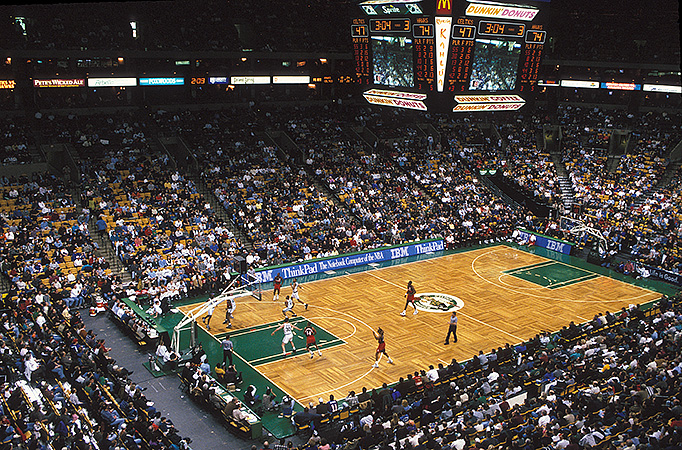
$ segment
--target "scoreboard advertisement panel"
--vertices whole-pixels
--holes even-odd
[[[428,109],[455,111],[467,108],[455,108],[456,100],[464,95],[479,95],[483,99],[498,98],[487,94],[493,93],[522,95],[531,93],[537,89],[538,74],[547,38],[544,17],[548,15],[549,1],[531,1],[507,2],[480,0],[369,0],[360,2],[360,12],[351,25],[357,82],[369,89],[382,89],[381,101],[396,107],[404,102],[400,94],[407,92],[425,93],[427,97],[423,101]],[[395,101],[389,102],[390,92],[395,92]],[[371,98],[378,103],[376,94],[364,97]]]

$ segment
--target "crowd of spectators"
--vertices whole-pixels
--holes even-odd
[[[681,138],[679,126],[675,124],[675,115],[664,113],[649,113],[637,115],[625,112],[608,113],[597,108],[586,111],[576,108],[564,108],[560,115],[564,135],[562,140],[563,160],[572,184],[576,202],[582,209],[582,217],[585,222],[601,231],[615,250],[631,254],[644,263],[679,273],[679,261],[674,250],[679,234],[678,203],[675,178],[666,186],[657,186],[669,163],[666,157],[668,152]],[[632,142],[611,168],[608,163],[608,141],[600,143],[594,136],[608,133],[614,129],[631,130],[630,138]]]
[[[411,177],[435,202],[431,207],[433,214],[427,230],[434,236],[441,235],[449,248],[464,246],[474,243],[483,243],[510,236],[517,223],[522,212],[507,204],[480,181],[480,172],[483,167],[484,155],[495,153],[495,150],[487,151],[478,142],[488,142],[480,130],[464,134],[452,133],[456,128],[445,128],[450,131],[445,133],[449,146],[444,149],[438,141],[431,136],[418,139],[406,139],[396,143],[391,152],[393,160],[408,169]],[[469,147],[462,146],[459,142],[468,142]]]
[[[437,213],[432,206],[435,200],[427,198],[407,172],[400,165],[401,161],[394,161],[390,154],[410,141],[408,136],[401,140],[385,139],[393,133],[390,120],[368,114],[363,111],[350,111],[340,123],[339,127],[351,129],[357,121],[373,122],[376,126],[372,129],[380,138],[372,148],[356,136],[333,136],[316,142],[307,149],[309,168],[323,185],[336,195],[360,221],[354,240],[360,249],[420,239],[428,235],[434,220],[438,219]],[[415,127],[403,126],[413,137],[416,133]],[[330,133],[337,133],[332,127]]]
[[[200,167],[206,167],[212,164],[218,164],[225,161],[230,154],[256,147],[258,140],[254,133],[260,130],[259,117],[249,108],[243,107],[229,110],[213,111],[209,110],[168,112],[164,110],[159,110],[154,113],[153,120],[160,128],[162,134],[170,136],[177,136],[183,139],[191,149]]]
[[[0,148],[0,161],[5,165],[33,163],[33,158],[30,152],[29,148],[33,143],[30,137],[29,128],[20,120],[18,121],[8,117],[4,119],[0,125],[0,134],[3,140],[2,148]]]
[[[557,113],[558,119],[562,132],[561,146],[563,163],[575,189],[582,185],[591,185],[593,174],[602,174],[606,169],[608,150],[608,144],[612,131],[609,127],[612,123],[611,117],[607,116],[605,112],[597,108],[585,111],[581,108],[568,105],[559,107]],[[580,201],[581,192],[577,192],[575,198]]]
[[[641,238],[633,247],[631,253],[641,262],[650,266],[658,267],[676,274],[682,273],[682,255],[680,251],[682,235],[682,224],[679,219],[682,213],[682,199],[680,195],[682,191],[682,169],[678,169],[670,183],[664,188],[658,189],[636,209],[637,223],[642,228]]]
[[[466,362],[432,365],[401,377],[397,384],[350,394],[344,399],[312,402],[301,412],[294,415],[293,421],[300,428],[310,427],[314,431],[308,442],[298,448],[367,449],[559,449],[676,449],[682,440],[682,403],[680,385],[682,366],[679,352],[682,341],[682,307],[679,297],[664,298],[647,313],[638,304],[614,313],[596,314],[593,319],[582,324],[571,323],[555,334],[541,333],[529,341],[515,346],[506,345],[487,352],[481,351]],[[341,410],[354,412],[345,420],[328,420]]]
[[[278,159],[275,148],[260,141],[255,147],[225,154],[225,159],[205,169],[204,176],[235,225],[239,227],[254,245],[256,265],[277,264],[290,261],[303,260],[351,251],[348,246],[341,247],[341,240],[347,239],[344,230],[348,225],[342,213],[327,196],[312,183],[303,170]]]
[[[176,247],[199,221],[218,227],[223,241],[216,245],[232,255],[251,253],[251,259],[261,266],[325,256],[422,238],[443,237],[453,245],[485,241],[505,236],[526,212],[512,211],[477,181],[476,173],[501,170],[534,197],[556,206],[561,195],[552,160],[538,148],[539,130],[549,119],[541,109],[530,115],[510,115],[500,124],[485,123],[474,115],[453,118],[395,110],[380,110],[338,102],[324,106],[252,108],[244,106],[218,111],[124,113],[119,116],[46,116],[37,121],[43,138],[74,145],[85,180],[83,204],[97,221],[103,208],[109,236],[118,225],[113,239],[128,267],[137,277],[145,272],[137,261],[130,265],[130,248],[146,225],[155,202],[168,203],[148,189],[173,184],[178,201],[193,203],[191,208],[213,218],[188,217],[182,232],[175,226],[143,238],[156,254],[139,253],[145,265],[170,276],[166,267],[158,267],[158,260],[187,251]],[[661,177],[667,162],[662,156],[680,137],[675,115],[663,113],[638,114],[562,106],[557,117],[564,132],[563,159],[585,222],[600,229],[622,251],[625,231],[631,221],[626,216]],[[214,215],[191,181],[170,167],[167,154],[152,149],[148,136],[150,123],[165,136],[181,136],[193,153],[207,183],[227,213],[232,224],[214,225]],[[614,129],[632,130],[633,148],[620,158],[618,168],[610,173],[606,167],[608,137]],[[283,150],[265,142],[265,130],[274,128],[290,135],[305,158],[301,167]],[[163,167],[139,193],[125,193],[125,185],[138,183],[133,172],[144,170],[137,165]],[[120,235],[123,210],[140,221],[138,231],[125,230],[127,237]],[[481,200],[454,212],[452,198],[461,198],[463,191],[465,198]],[[171,289],[181,293],[203,288],[204,279]],[[355,132],[358,126],[366,126],[376,138],[370,145]],[[144,155],[150,155],[129,166],[124,154]],[[122,207],[118,203],[129,203],[132,195],[142,195],[147,201]],[[241,242],[228,230],[235,225],[247,241]],[[626,241],[660,239],[653,227],[654,236],[630,237]],[[430,123],[441,135],[426,135]],[[669,216],[665,222],[675,229],[676,219]],[[207,239],[214,242],[216,235],[209,229]]]
[[[343,127],[346,120],[355,110],[355,108],[344,109],[341,105],[321,107],[298,107],[291,111],[286,112],[281,108],[276,109],[272,108],[267,111],[268,121],[274,128],[286,131],[294,140],[297,145],[305,152],[312,152],[320,145],[326,145],[330,143],[349,138]],[[364,111],[360,108],[357,112],[361,116]]]
[[[228,226],[217,219],[211,205],[197,192],[195,184],[169,165],[167,159],[157,154],[143,154],[131,152],[127,154],[115,153],[104,159],[94,168],[98,178],[88,178],[85,200],[94,203],[93,213],[98,217],[98,230],[109,237],[119,258],[130,272],[139,290],[146,291],[152,299],[179,299],[211,290],[215,291],[229,282],[232,266],[231,258],[238,244]]]
[[[370,109],[368,108],[357,111],[355,119],[357,123],[370,129],[374,132],[381,141],[386,142],[390,142],[396,140],[411,140],[424,134],[419,131],[419,123],[414,120],[424,120],[423,123],[427,123],[429,115],[415,115],[413,111],[397,109],[382,110]]]
[[[143,112],[120,112],[115,115],[105,114],[79,114],[71,113],[67,115],[48,114],[36,119],[35,124],[36,132],[40,133],[43,139],[49,142],[71,144],[76,152],[74,156],[80,160],[81,171],[87,173],[92,172],[91,161],[96,161],[113,149],[117,151],[122,150],[134,152],[149,151],[150,145],[146,133],[148,118]]]
[[[341,110],[327,106],[310,109],[302,107],[283,111],[274,109],[263,112],[261,117],[253,117],[239,110],[230,114],[213,114],[195,115],[191,125],[178,123],[175,117],[162,123],[172,129],[180,129],[187,138],[204,168],[205,179],[232,219],[254,245],[257,264],[269,264],[333,255],[400,241],[402,236],[393,237],[395,227],[382,223],[380,229],[375,225],[376,215],[366,211],[354,197],[352,181],[329,171],[347,170],[341,161],[349,156],[349,149],[358,149],[357,158],[367,162],[376,161],[377,155],[365,155],[362,141],[348,132],[356,120],[365,120],[362,110]],[[230,124],[248,121],[251,125],[259,120],[287,132],[306,155],[304,167],[298,167],[274,148],[255,138],[254,131],[245,132]],[[356,214],[349,216],[321,191],[316,183],[326,186]],[[218,147],[218,152],[205,150]]]
[[[540,147],[542,126],[547,120],[541,111],[528,117],[521,114],[512,117],[499,126],[499,131],[505,142],[501,155],[501,169],[506,177],[514,180],[523,189],[542,202],[555,207],[561,200],[561,193],[554,164],[549,154]]]
[[[91,180],[104,172],[93,170],[93,155],[111,155],[110,149],[122,147],[126,151],[150,153],[146,133],[150,121],[166,136],[181,136],[190,147],[208,185],[247,240],[244,244],[230,237],[229,252],[250,255],[259,266],[337,254],[420,238],[443,237],[452,245],[486,241],[507,235],[526,213],[512,210],[478,183],[476,172],[501,170],[535,197],[556,206],[561,197],[555,169],[549,155],[538,150],[539,130],[549,119],[541,109],[527,117],[517,114],[506,117],[502,124],[485,123],[474,115],[454,118],[339,104],[251,109],[245,106],[219,111],[168,112],[161,110],[146,118],[132,113],[116,119],[99,117],[45,117],[44,136],[73,143],[82,158],[83,170]],[[659,156],[680,139],[674,116],[663,113],[636,114],[625,112],[561,107],[557,116],[564,133],[563,158],[578,204],[584,209],[582,219],[603,231],[619,250],[638,236],[624,236],[629,221],[622,218],[661,176],[667,162]],[[611,174],[606,169],[608,137],[614,129],[631,130],[635,148],[620,158],[619,168]],[[264,142],[264,130],[273,128],[289,134],[305,157],[301,168],[282,150]],[[376,137],[373,148],[354,132],[358,125],[367,127]],[[454,212],[452,198],[480,199]],[[442,136],[428,135],[417,123],[432,124]],[[621,220],[616,226],[606,223],[605,214]],[[96,209],[91,190],[86,190],[90,209]],[[349,215],[334,202],[339,201],[353,214]],[[634,189],[623,187],[632,180],[637,184]],[[120,183],[121,173],[108,180]],[[628,199],[622,194],[629,189],[633,195]]]
[[[444,148],[438,135],[428,135],[417,125],[413,124],[415,119],[429,123],[430,117],[415,117],[404,112],[367,110],[360,109],[330,110],[316,115],[322,117],[323,126],[313,128],[309,123],[290,119],[286,126],[297,138],[307,155],[307,164],[319,181],[338,197],[360,219],[364,229],[356,241],[365,247],[433,237],[444,237],[449,247],[486,242],[505,236],[514,222],[514,213],[478,182],[471,170],[474,158],[466,159],[472,149]],[[372,148],[349,132],[357,124],[369,127],[378,140]],[[468,130],[460,138],[473,146],[488,141],[479,130]]]
[[[91,238],[88,225],[90,211],[76,206],[63,180],[49,173],[34,173],[31,177],[21,176],[16,180],[16,184],[2,187],[7,196],[0,209],[2,216],[2,273],[10,282],[9,297],[16,297],[19,303],[30,302],[37,296],[64,300],[69,307],[80,307],[97,297],[110,295],[112,287],[117,281],[117,276],[110,270],[108,261],[96,254],[97,245]]]
[[[87,330],[78,310],[71,309],[65,300],[55,296],[37,294],[19,301],[15,297],[5,302],[6,308],[0,319],[0,365],[3,381],[1,388],[2,400],[0,407],[0,444],[2,448],[53,449],[93,449],[112,450],[124,448],[134,450],[148,448],[176,450],[189,448],[188,441],[181,438],[171,422],[154,408],[154,403],[147,399],[142,389],[128,378],[133,372],[119,365],[109,354],[110,348],[91,330]]]
[[[579,106],[561,105],[557,108],[557,121],[562,130],[562,151],[565,159],[575,159],[582,148],[608,150],[609,140],[614,129],[622,129],[630,126],[630,118],[620,110],[609,111],[598,108],[584,108]]]
[[[628,117],[634,122],[632,138],[636,140],[637,147],[646,149],[652,157],[662,157],[679,142],[682,137],[682,128],[680,124],[682,120],[682,113],[671,111],[669,112],[663,111],[661,112],[649,112],[638,114],[629,114]]]
[[[218,289],[228,281],[231,255],[243,248],[228,226],[217,219],[209,203],[198,193],[194,182],[176,170],[167,154],[152,147],[145,133],[148,125],[153,119],[137,113],[124,114],[114,117],[100,115],[82,116],[50,116],[40,123],[43,135],[48,138],[71,144],[75,150],[80,170],[80,205],[88,210],[99,233],[111,241],[116,253],[132,276],[138,292],[148,294],[150,300],[169,298],[174,299]]]
[[[471,116],[457,117],[437,116],[436,128],[446,139],[450,148],[458,153],[460,158],[466,160],[471,170],[483,171],[496,171],[501,169],[501,160],[500,153],[503,143],[502,137],[486,135],[482,128],[483,117]]]

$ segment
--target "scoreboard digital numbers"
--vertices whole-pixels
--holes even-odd
[[[450,44],[451,51],[450,52],[449,69],[447,72],[447,90],[451,92],[455,91],[454,86],[465,86],[471,73],[476,34],[476,28],[473,20],[465,18],[458,18],[453,26]]]
[[[360,18],[358,19],[354,19],[351,28],[351,32],[356,71],[356,75],[360,84],[369,86],[371,70],[370,65],[369,27],[366,18]]]
[[[539,71],[548,36],[543,17],[547,15],[548,2],[540,0],[505,2],[481,0],[367,0],[359,3],[362,13],[352,22],[351,29],[357,81],[371,88],[365,96],[370,103],[419,109],[457,110],[456,101],[465,102],[468,110],[514,109],[523,104],[522,96],[536,91]],[[486,101],[504,101],[501,107],[483,107],[475,102],[476,97]]]
[[[435,29],[433,21],[428,17],[420,17],[415,19],[415,23],[413,27],[413,32],[415,55],[415,82],[417,90],[432,91],[434,87],[436,73],[435,58]]]

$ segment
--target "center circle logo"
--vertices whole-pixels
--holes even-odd
[[[450,312],[459,310],[464,306],[464,302],[457,297],[448,294],[436,293],[420,293],[415,295],[415,304],[420,311],[435,312]]]

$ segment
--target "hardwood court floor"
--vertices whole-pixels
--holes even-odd
[[[529,339],[542,330],[555,331],[573,321],[580,323],[592,319],[596,313],[619,310],[630,304],[644,303],[661,297],[658,293],[603,276],[576,276],[575,281],[534,283],[507,271],[551,261],[544,257],[501,245],[477,250],[306,283],[300,287],[300,298],[310,304],[308,312],[298,303],[294,310],[346,342],[312,358],[301,350],[295,356],[261,365],[256,368],[270,380],[303,404],[333,395],[343,399],[350,389],[359,392],[364,385],[369,389],[392,382],[418,369],[427,369],[430,364],[447,363],[453,358],[462,361],[477,355],[479,350],[488,351],[508,343],[513,344]],[[421,311],[415,316],[409,306],[406,318],[399,315],[403,308],[407,280],[412,280],[418,292],[442,293],[456,296],[464,303],[459,312],[458,342],[445,346],[444,341],[450,313]],[[238,300],[232,330],[282,320],[282,302],[272,302],[272,292],[265,292],[261,302],[251,298]],[[385,329],[388,354],[396,361],[391,366],[384,357],[377,370],[372,368],[376,343],[371,332],[378,327]],[[221,323],[225,311],[219,305],[214,314],[211,332],[216,334],[227,331]],[[288,282],[282,289],[282,298],[291,292]],[[297,348],[304,349],[304,340],[295,337]],[[552,268],[555,273],[562,263],[553,262]],[[565,265],[568,272],[575,269]]]

